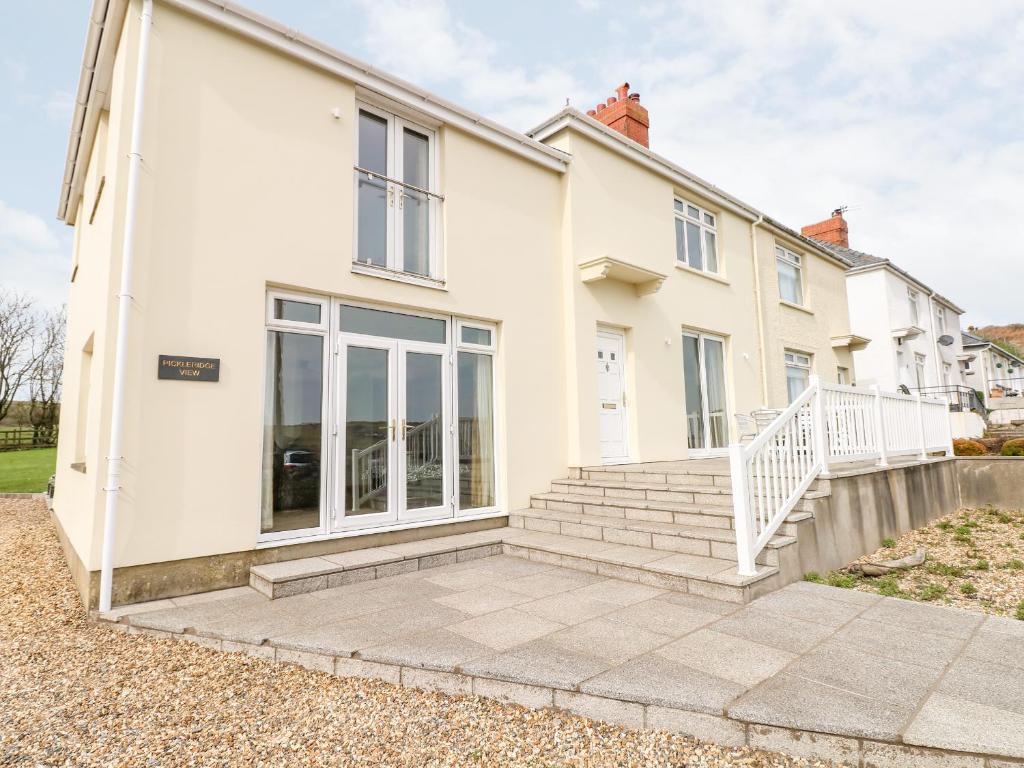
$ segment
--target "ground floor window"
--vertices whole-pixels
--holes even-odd
[[[494,370],[497,327],[455,319],[275,292],[268,298],[266,391],[261,533],[265,539],[288,538],[448,517],[465,512],[487,511],[496,505]]]
[[[802,393],[808,388],[811,369],[811,357],[806,354],[794,351],[786,351],[784,355],[788,397],[790,404]]]
[[[724,339],[702,333],[684,331],[682,337],[685,400],[688,446],[692,451],[724,449],[728,444],[728,417],[725,370]]]

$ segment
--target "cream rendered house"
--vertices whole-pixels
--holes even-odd
[[[643,110],[626,89],[615,102],[630,112],[617,123],[566,109],[527,136],[511,131],[243,9],[206,0],[94,0],[59,216],[75,229],[63,416],[53,511],[84,602],[101,606],[245,583],[249,566],[498,526],[568,467],[720,455],[737,437],[735,414],[787,404],[813,371],[831,383],[853,375],[852,348],[842,262],[826,249],[649,151],[632,120]]]

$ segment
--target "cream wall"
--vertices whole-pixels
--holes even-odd
[[[158,3],[155,10],[143,146],[144,167],[139,210],[134,312],[128,366],[124,476],[115,561],[121,566],[252,549],[258,537],[265,345],[264,310],[267,284],[499,322],[498,393],[500,456],[512,470],[498,486],[502,508],[525,507],[530,495],[565,473],[564,352],[561,337],[550,330],[561,323],[558,248],[561,175],[447,127],[440,132],[440,163],[448,282],[446,292],[351,273],[355,96],[352,84],[269,51]],[[221,358],[221,379],[216,385],[161,381],[155,376],[158,353]],[[97,547],[85,559],[89,568],[99,567]]]
[[[138,34],[138,14],[129,13],[126,17],[113,69],[109,100],[110,110],[100,116],[95,143],[89,158],[82,199],[74,203],[78,209],[74,237],[73,278],[69,286],[67,331],[64,370],[64,406],[61,410],[56,466],[54,510],[69,540],[83,562],[98,562],[104,494],[111,389],[113,374],[113,350],[119,275],[113,262],[120,260],[127,164],[126,159],[130,120],[130,102],[134,84],[134,70],[125,64],[135,56]],[[83,351],[91,342],[92,354],[88,375],[83,370]]]
[[[837,367],[850,369],[851,380],[857,380],[852,357],[847,348],[833,348],[832,337],[850,334],[850,325],[845,282],[845,268],[835,261],[821,255],[796,239],[764,226],[759,226],[756,230],[764,326],[768,391],[767,401],[770,407],[781,408],[788,404],[784,354],[787,349],[812,355],[812,373],[819,375],[825,383],[836,383]],[[783,302],[780,295],[775,252],[776,243],[802,256],[803,305],[799,307]]]
[[[570,416],[568,425],[569,465],[600,464],[596,362],[596,332],[602,324],[627,331],[627,398],[630,421],[631,458],[636,461],[679,459],[687,456],[681,336],[684,327],[725,336],[729,414],[751,410],[760,404],[760,384],[749,223],[698,195],[674,186],[669,180],[569,128],[544,141],[571,154],[572,160],[566,179],[566,222],[562,238],[569,376],[566,382]],[[715,279],[676,265],[673,201],[677,194],[718,214],[719,251],[724,279]],[[634,286],[609,279],[583,284],[577,265],[606,255],[668,276],[658,293],[637,297]]]

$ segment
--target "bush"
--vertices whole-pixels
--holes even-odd
[[[953,440],[954,455],[961,456],[980,456],[986,454],[985,446],[974,440],[963,438],[958,438]]]
[[[1018,438],[1009,440],[1004,443],[1001,451],[1001,455],[1006,456],[1024,456],[1024,438]]]

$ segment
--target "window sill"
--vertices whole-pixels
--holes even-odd
[[[784,300],[780,300],[780,305],[794,309],[808,314],[813,316],[815,314],[814,311],[803,305],[797,304]]]
[[[382,267],[353,262],[351,271],[356,274],[360,274],[430,288],[437,290],[447,291],[446,281],[418,275],[392,270]]]
[[[692,274],[726,285],[730,285],[730,281],[718,274],[695,269],[695,268],[677,261],[675,264],[676,268],[684,272]]]

